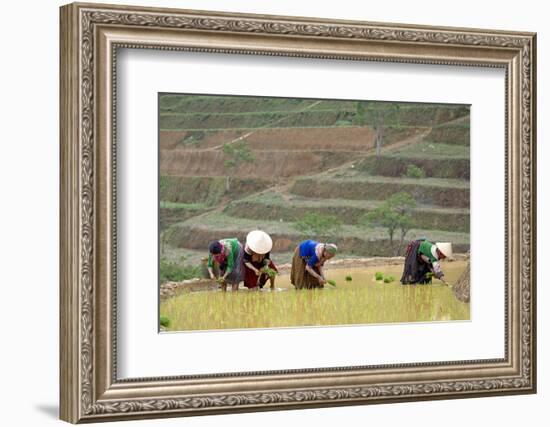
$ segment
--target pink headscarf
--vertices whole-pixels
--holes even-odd
[[[216,254],[212,255],[213,259],[219,264],[223,264],[226,260],[227,256],[226,258],[225,250],[223,250],[220,254]]]

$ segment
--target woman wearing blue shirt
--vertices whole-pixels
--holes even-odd
[[[305,240],[299,244],[294,253],[292,264],[290,279],[291,283],[298,289],[307,288],[307,289],[316,288],[323,288],[326,281],[323,271],[323,266],[325,262],[335,256],[337,252],[337,245],[328,243],[320,243],[313,240]]]

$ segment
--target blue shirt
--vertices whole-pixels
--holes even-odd
[[[319,259],[316,253],[316,247],[319,243],[315,241],[311,240],[304,240],[299,246],[300,256],[306,260],[307,264],[311,267],[315,267],[319,263]]]

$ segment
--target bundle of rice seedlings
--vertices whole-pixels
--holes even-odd
[[[268,266],[264,266],[260,271],[263,273],[267,274],[270,279],[272,279],[276,277],[278,273],[277,271],[273,269]]]

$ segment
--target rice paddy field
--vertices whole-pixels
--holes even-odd
[[[355,260],[403,256],[408,241],[422,237],[434,242],[452,242],[454,254],[466,254],[470,248],[470,113],[468,105],[204,95],[164,94],[159,98],[159,163],[160,269],[160,284],[201,277],[201,267],[210,241],[225,238],[237,238],[243,243],[251,230],[260,229],[269,234],[273,241],[272,256],[279,266],[290,261],[296,245],[306,239],[336,243],[338,247],[338,259]],[[327,277],[337,283],[318,290],[294,290],[287,274],[278,276],[275,290],[251,291],[241,287],[237,292],[186,290],[160,302],[163,331],[188,331],[344,325],[407,322],[454,321],[470,319],[470,306],[455,299],[453,290],[438,281],[426,286],[404,286],[399,283],[402,265],[389,265],[377,267],[327,267]],[[389,221],[372,220],[371,216],[395,197],[403,197],[412,202],[399,210],[400,228],[393,229]],[[452,285],[466,268],[466,261],[445,262],[446,279]],[[374,277],[381,272],[387,283]]]
[[[205,291],[185,293],[162,302],[160,306],[160,316],[169,320],[166,331],[188,331],[229,329],[322,326],[408,322],[451,321],[470,320],[470,304],[461,302],[456,299],[451,288],[434,279],[433,285],[400,285],[399,280],[402,270],[401,265],[370,267],[326,269],[327,278],[336,282],[336,287],[326,285],[324,289],[296,290],[290,285],[288,274],[277,277],[275,290],[249,291],[245,288],[235,292]],[[444,262],[445,278],[451,285],[456,282],[466,267],[467,261]],[[390,284],[376,278],[376,273],[382,273],[385,278],[395,278]]]

